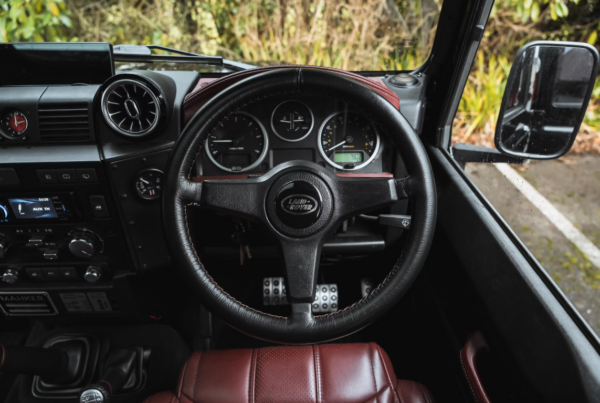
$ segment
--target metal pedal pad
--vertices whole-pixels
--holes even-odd
[[[286,289],[284,284],[283,277],[269,277],[263,279],[263,304],[266,306],[272,306],[287,305],[288,303]]]
[[[361,286],[361,294],[363,298],[365,297],[371,293],[374,287],[373,281],[369,278],[361,278],[360,282]]]
[[[337,311],[339,302],[338,297],[338,289],[337,284],[318,284],[317,286],[315,298],[312,305],[312,313],[328,313]]]
[[[337,284],[317,284],[315,299],[312,305],[312,309],[313,313],[325,313],[334,312],[339,309],[338,294],[338,289]],[[263,305],[268,306],[279,306],[288,304],[286,289],[283,277],[268,277],[263,279]]]

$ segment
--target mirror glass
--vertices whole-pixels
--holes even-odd
[[[597,68],[597,54],[585,45],[566,46],[560,43],[530,44],[523,48],[517,55],[512,67],[506,87],[496,133],[496,147],[502,152],[509,155],[539,159],[557,158],[567,152],[573,144],[586,110],[592,89]]]

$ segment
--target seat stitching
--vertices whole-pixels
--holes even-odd
[[[195,377],[193,391],[193,396],[191,400],[195,403],[196,401],[195,396],[197,383],[198,381],[198,375],[199,367],[201,362],[202,356],[202,352],[200,352],[197,365],[196,368]]]
[[[180,398],[182,393],[183,385],[183,384],[187,370],[189,359],[185,361],[185,363],[182,375],[181,376],[181,380],[179,385],[179,389],[177,392],[177,397]]]
[[[322,389],[321,391],[322,385],[321,381],[320,360],[319,349],[318,345],[313,345],[314,362],[315,368],[316,393],[316,399],[317,403],[320,403],[322,398]]]
[[[378,396],[377,398],[378,390],[377,383],[375,375],[374,365],[373,363],[370,344],[367,344],[369,359],[371,367],[373,378],[375,386],[375,395],[376,403],[379,401]]]
[[[459,356],[461,364],[462,367],[466,378],[472,393],[476,402],[479,403],[479,401],[478,397],[475,392],[470,379],[467,372],[466,367],[463,360],[462,354],[459,355]]]
[[[400,400],[395,387],[392,382],[391,379],[389,372],[382,355],[381,352],[381,347],[378,345],[376,345],[376,350],[378,355],[380,359],[390,386],[393,392],[393,393],[398,401]]]
[[[248,402],[251,403],[255,403],[255,398],[256,384],[255,386],[256,378],[256,363],[257,349],[253,349],[251,357],[251,365],[249,373],[249,379]]]

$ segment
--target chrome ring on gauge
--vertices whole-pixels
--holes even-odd
[[[12,110],[3,111],[0,123],[0,134],[5,137],[9,139],[16,139],[24,135],[28,127],[28,121],[25,114],[17,110],[11,109]]]
[[[311,109],[305,103],[295,100],[287,100],[277,105],[274,110],[271,116],[271,127],[275,135],[281,139],[288,142],[297,142],[306,138],[312,131],[314,124],[314,116]]]
[[[212,162],[219,168],[225,171],[232,172],[243,172],[251,170],[259,166],[264,160],[268,152],[269,140],[265,129],[258,119],[252,115],[245,112],[237,112],[226,119],[219,124],[207,138],[205,147],[207,155]]]
[[[380,147],[380,138],[376,129],[370,120],[358,113],[341,111],[333,113],[326,118],[321,126],[318,136],[318,143],[317,147],[321,155],[328,164],[335,168],[342,170],[354,170],[362,168],[371,163],[377,155]]]

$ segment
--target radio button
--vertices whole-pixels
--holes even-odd
[[[59,278],[60,276],[58,269],[59,268],[53,267],[47,267],[42,269],[43,271],[44,277],[48,279],[52,279]]]
[[[69,183],[78,182],[75,169],[57,169],[56,172],[58,177],[58,181],[64,183]]]
[[[80,183],[97,183],[98,181],[97,175],[95,169],[93,168],[84,168],[82,169],[76,169],[78,179]]]
[[[36,170],[37,176],[40,183],[44,184],[53,183],[57,183],[58,181],[57,175],[55,170],[53,169],[47,169],[45,170]]]
[[[41,268],[26,268],[26,272],[29,278],[34,279],[38,279],[43,277],[42,270]]]

